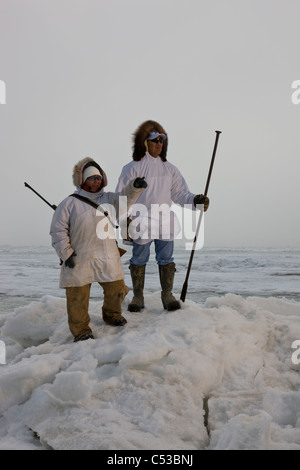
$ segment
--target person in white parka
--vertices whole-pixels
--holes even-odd
[[[173,260],[174,240],[181,230],[180,224],[176,215],[171,209],[172,202],[183,207],[187,205],[195,210],[198,204],[204,204],[204,212],[209,208],[209,198],[201,194],[196,195],[190,191],[185,180],[177,167],[167,160],[168,135],[162,126],[157,121],[149,120],[142,123],[133,134],[133,150],[132,161],[124,166],[119,178],[116,191],[122,190],[132,178],[142,176],[146,178],[148,186],[139,197],[136,204],[130,208],[128,231],[132,246],[132,256],[130,260],[130,271],[132,280],[134,297],[128,306],[128,311],[140,311],[144,306],[144,298],[143,294],[145,275],[145,268],[150,256],[150,245],[154,242],[156,258],[159,269],[159,277],[162,290],[161,297],[164,308],[170,311],[181,308],[179,301],[173,296],[172,291],[176,267]]]
[[[122,303],[129,290],[124,281],[124,273],[115,236],[114,226],[112,219],[118,217],[119,203],[119,196],[127,196],[127,208],[133,204],[147,185],[144,178],[135,178],[120,192],[105,192],[104,189],[107,185],[107,178],[105,172],[93,159],[86,157],[75,165],[73,171],[73,183],[77,188],[74,193],[63,200],[55,210],[50,229],[52,244],[61,260],[60,287],[66,290],[68,321],[69,327],[75,341],[93,338],[88,311],[91,284],[95,282],[99,283],[103,289],[104,295],[102,310],[102,317],[106,323],[117,326],[123,326],[127,321],[122,314]]]

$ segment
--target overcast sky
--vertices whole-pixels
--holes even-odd
[[[205,216],[205,246],[300,246],[299,188],[300,158],[300,104],[293,103],[293,82],[300,79],[299,55],[300,33],[300,0],[0,0],[0,149],[2,174],[1,197],[1,229],[0,244],[25,245],[50,245],[49,228],[54,211],[24,186],[25,180],[54,205],[75,190],[71,176],[74,164],[85,156],[93,157],[108,174],[108,190],[114,191],[122,167],[132,159],[131,144],[132,133],[144,120],[153,119],[161,123],[169,135],[168,160],[180,169],[193,193],[204,192],[216,131],[222,131],[209,190],[210,207]]]

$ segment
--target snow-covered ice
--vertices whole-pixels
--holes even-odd
[[[300,357],[300,347],[292,349],[292,344],[300,338],[300,303],[294,300],[251,296],[247,297],[229,293],[223,296],[209,297],[203,305],[187,299],[180,310],[170,313],[162,309],[159,291],[146,295],[146,309],[140,313],[126,312],[131,293],[124,301],[124,314],[128,321],[126,327],[112,327],[103,323],[101,315],[101,301],[92,299],[90,303],[91,326],[96,339],[73,344],[67,323],[65,298],[48,295],[0,316],[1,338],[6,347],[6,364],[0,365],[0,449],[56,449],[155,450],[280,449],[300,449]]]

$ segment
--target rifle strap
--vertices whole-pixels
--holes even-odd
[[[85,202],[90,205],[96,209],[100,208],[99,207],[99,205],[93,201],[88,198],[85,197],[75,193],[74,193],[70,195],[70,197],[74,197],[84,202]],[[109,213],[105,212],[104,211],[104,215],[106,215]]]
[[[103,210],[100,205],[99,205],[90,199],[75,193],[74,193],[70,195],[70,197],[74,197],[88,204],[94,208],[98,210],[102,210],[104,215],[105,215],[113,226],[114,228],[118,228],[118,226],[116,225],[110,220],[108,212]],[[121,257],[127,251],[119,247],[117,242],[116,240],[117,246]]]
[[[75,193],[74,193],[69,196],[74,197],[88,204],[94,208],[98,210],[103,212],[103,215],[105,215],[113,226],[114,228],[118,228],[118,226],[113,223],[110,218],[108,212],[103,210],[100,205],[99,205],[93,201],[88,198],[85,197]]]

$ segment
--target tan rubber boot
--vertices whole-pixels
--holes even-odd
[[[92,337],[92,331],[90,327],[89,328],[90,319],[88,311],[89,306],[90,284],[84,286],[78,287],[67,287],[66,290],[67,307],[68,319],[69,328],[74,337],[74,341],[78,341],[85,338],[87,336]]]
[[[126,324],[127,320],[122,315],[122,303],[125,297],[129,291],[129,288],[125,284],[123,280],[116,281],[108,282],[103,282],[99,283],[103,289],[104,293],[104,298],[102,308],[102,316],[104,321],[108,324],[115,326],[122,326]]]
[[[135,312],[139,312],[144,306],[144,298],[143,294],[145,275],[145,269],[146,265],[140,266],[130,264],[130,272],[132,280],[133,290],[134,295],[131,302],[128,306],[128,311]]]
[[[176,271],[175,266],[173,262],[166,265],[159,265],[159,271],[161,287],[162,287],[161,297],[164,308],[169,311],[173,311],[181,308],[179,301],[176,300],[172,293],[175,271]]]

